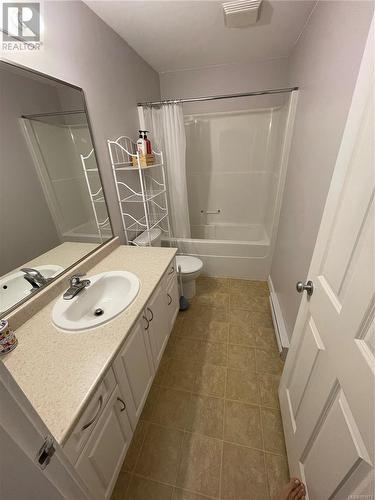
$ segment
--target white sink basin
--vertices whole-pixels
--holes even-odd
[[[52,318],[53,322],[58,328],[69,331],[78,331],[90,329],[98,326],[111,320],[127,308],[134,300],[138,293],[140,285],[138,277],[132,273],[124,271],[112,271],[89,277],[91,284],[79,293],[72,300],[64,300],[62,296],[57,300],[52,312]]]
[[[0,280],[0,312],[3,312],[24,298],[30,295],[32,288],[31,286],[24,278],[25,273],[18,271],[6,276]],[[39,266],[35,266],[32,268],[37,270],[46,278],[54,277],[61,273],[64,269],[64,268],[58,265],[43,265]]]

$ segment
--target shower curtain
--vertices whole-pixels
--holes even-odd
[[[164,152],[166,163],[166,168],[168,188],[170,221],[172,226],[172,233],[175,238],[190,238],[190,227],[186,175],[186,140],[182,105],[177,103],[171,104],[164,104],[159,107],[143,107],[146,130],[150,130],[155,149]]]

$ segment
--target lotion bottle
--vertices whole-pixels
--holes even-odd
[[[147,132],[150,132],[146,130],[142,132],[144,132],[144,139],[146,143],[146,148],[147,154],[152,154],[152,149],[151,142],[147,137]]]
[[[145,140],[143,135],[143,131],[139,130],[139,137],[137,141],[137,153],[138,151],[139,155],[144,156],[147,154],[147,144]]]

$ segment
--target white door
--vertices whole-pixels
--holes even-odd
[[[154,368],[147,333],[143,326],[144,319],[140,318],[125,341],[125,345],[117,356],[114,362],[114,368],[117,380],[125,401],[129,418],[134,430],[138,421],[154,377]]]
[[[38,452],[41,448],[48,434],[48,430],[0,360],[0,469],[1,473],[0,482],[0,498],[6,500],[36,499],[41,500],[89,500],[90,496],[73,467],[69,462],[61,448],[57,443],[53,442],[55,452],[48,463],[38,456]],[[39,463],[44,461],[44,465]]]
[[[358,486],[373,475],[374,455],[374,417],[375,330],[374,325],[375,302],[374,191],[374,98],[373,25],[363,59],[316,244],[308,276],[315,288],[310,298],[305,291],[299,311],[279,390],[280,399],[291,475],[301,477],[307,484],[309,500],[345,499],[358,490]]]

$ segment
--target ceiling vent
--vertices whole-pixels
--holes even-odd
[[[260,7],[263,0],[233,0],[222,4],[223,6],[225,25],[230,28],[240,28],[247,27],[256,23],[259,19]]]

